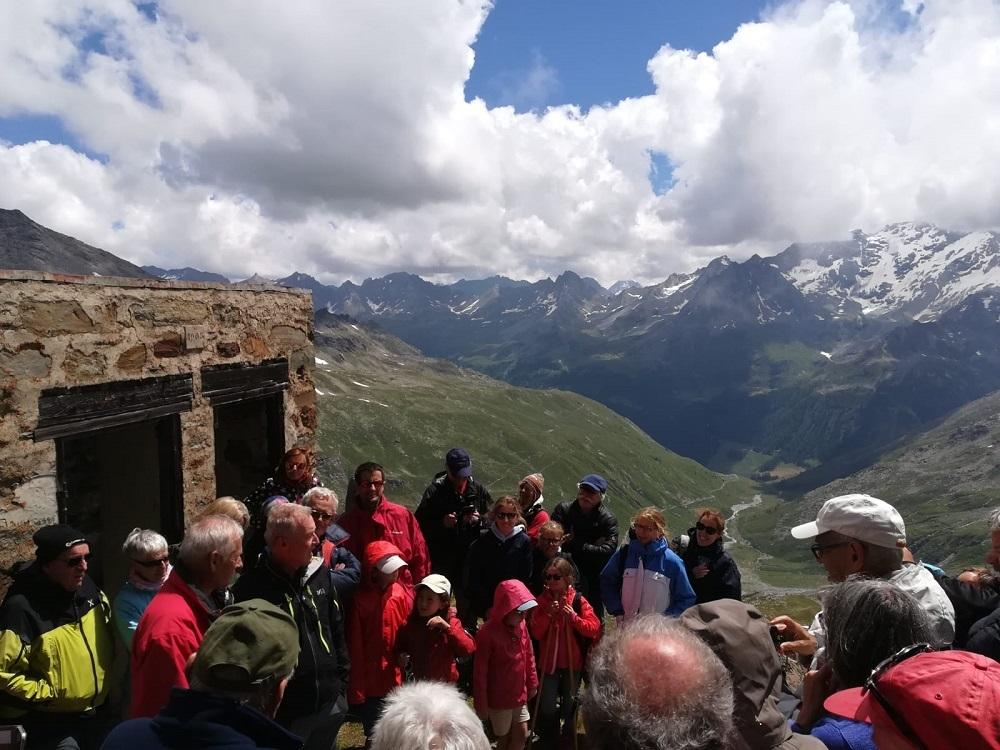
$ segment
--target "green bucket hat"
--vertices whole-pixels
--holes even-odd
[[[291,674],[296,666],[300,650],[298,630],[294,619],[287,613],[263,599],[252,599],[225,608],[207,630],[192,667],[192,676],[206,688],[234,693],[253,693],[269,680],[279,680]]]

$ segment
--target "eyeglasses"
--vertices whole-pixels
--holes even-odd
[[[823,545],[821,544],[814,544],[809,547],[816,560],[819,561],[828,549],[849,545],[852,542],[846,541],[842,541]]]
[[[517,518],[517,513],[511,512],[503,513],[499,512],[495,514],[497,519],[506,520],[513,520]]]
[[[89,562],[91,555],[79,555],[66,559],[62,560],[64,565],[69,568],[76,568],[81,566],[85,563]]]
[[[562,538],[551,538],[539,537],[539,542],[550,545],[556,545],[561,544]]]
[[[560,580],[564,577],[560,574],[546,574],[543,579],[547,581]]]
[[[163,565],[167,565],[169,562],[168,556],[151,560],[143,560],[133,559],[133,562],[144,567],[151,568]]]
[[[318,521],[325,522],[333,520],[334,516],[332,513],[328,513],[317,511],[313,511],[311,515],[314,520]]]
[[[696,522],[696,528],[698,531],[702,531],[712,535],[719,534],[720,530],[715,527],[706,525],[700,522]]]
[[[905,737],[916,745],[919,750],[926,750],[926,746],[903,716],[894,708],[878,687],[877,681],[892,667],[918,654],[933,651],[932,647],[926,643],[918,643],[906,647],[879,663],[873,670],[862,688],[862,696],[870,692],[875,699],[896,727]]]

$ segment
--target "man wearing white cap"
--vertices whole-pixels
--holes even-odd
[[[879,499],[866,494],[850,494],[833,498],[825,502],[814,521],[794,527],[790,532],[795,539],[814,539],[811,549],[816,560],[822,564],[831,583],[840,583],[855,574],[884,579],[915,597],[929,617],[936,636],[934,645],[945,646],[953,641],[955,617],[953,606],[930,572],[920,564],[903,564],[903,550],[906,545],[906,534],[903,519],[894,507]],[[825,642],[822,611],[816,617],[808,630],[784,615],[774,619],[773,624],[777,625],[782,637],[781,651],[820,658]]]

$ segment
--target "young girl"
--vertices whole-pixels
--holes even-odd
[[[414,606],[409,618],[397,635],[396,650],[402,668],[408,659],[414,676],[417,680],[433,680],[451,683],[457,683],[459,676],[455,659],[471,656],[475,650],[475,643],[463,627],[451,605],[451,585],[447,578],[436,573],[426,577],[417,585]]]
[[[386,541],[375,541],[364,547],[363,580],[355,595],[348,622],[347,642],[351,663],[348,687],[348,700],[362,720],[365,736],[370,738],[386,695],[403,682],[394,651],[397,634],[404,623],[412,605],[412,595],[398,580],[401,569],[407,565],[396,546]]]
[[[575,697],[579,688],[586,650],[599,633],[601,625],[588,601],[574,590],[575,575],[573,565],[564,558],[554,557],[544,566],[544,590],[538,601],[538,607],[532,614],[530,626],[531,636],[538,642],[539,668],[542,678],[536,722],[536,731],[546,747],[555,748],[559,736],[559,745],[571,747],[575,729],[574,712]]]
[[[688,579],[683,562],[669,547],[666,538],[667,531],[666,522],[661,512],[652,506],[638,511],[632,519],[630,541],[609,559],[600,576],[601,592],[608,610],[620,622],[629,620],[638,614],[657,613],[677,617],[696,602],[696,597]]]
[[[531,643],[524,620],[525,612],[538,605],[526,587],[520,580],[505,580],[498,585],[489,618],[479,631],[476,638],[476,657],[474,661],[474,701],[476,710],[481,718],[489,717],[496,737],[498,750],[523,750],[528,736],[529,712],[527,702],[537,693],[538,681]]]

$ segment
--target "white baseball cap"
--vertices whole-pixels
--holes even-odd
[[[537,606],[537,600],[531,599],[516,607],[516,611],[521,612],[525,612]]]
[[[445,576],[438,574],[430,574],[421,580],[418,586],[424,586],[434,593],[447,596],[451,596],[451,583]]]
[[[378,571],[384,574],[390,574],[407,565],[406,561],[397,555],[387,555],[379,560],[375,566]]]
[[[866,494],[849,494],[826,500],[814,521],[791,528],[791,535],[797,539],[808,539],[829,531],[834,531],[846,536],[881,547],[901,548],[906,546],[906,535],[904,522],[898,511],[888,503]]]

